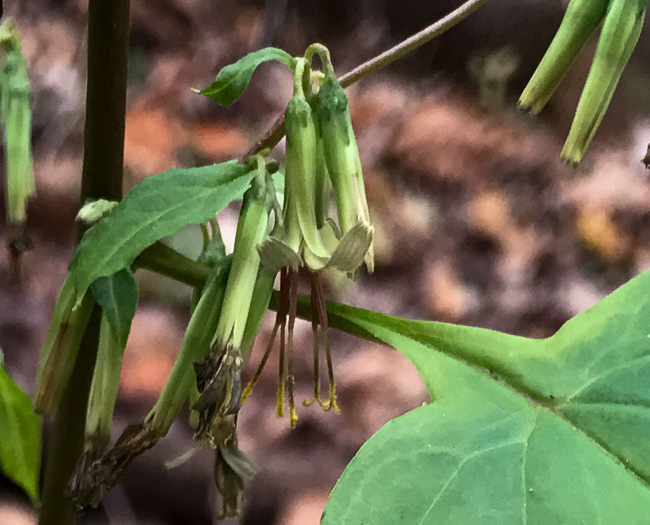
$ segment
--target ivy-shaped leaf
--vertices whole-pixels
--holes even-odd
[[[269,47],[250,53],[239,60],[235,63],[224,67],[218,74],[215,80],[207,87],[201,90],[192,89],[197,93],[207,96],[221,105],[228,106],[237,100],[243,93],[248,85],[255,70],[261,64],[267,61],[276,60],[281,62],[292,70],[295,66],[295,58],[291,57],[288,53],[280,49]]]
[[[75,279],[75,288],[78,298],[82,297],[91,283],[100,277],[107,276],[129,266],[144,249],[157,241],[174,233],[187,224],[194,224],[208,220],[232,201],[241,198],[248,187],[253,175],[248,166],[232,161],[220,164],[188,169],[171,170],[147,178],[140,184],[134,187],[109,215],[86,232],[70,265]]]
[[[40,461],[40,419],[33,413],[31,401],[27,395],[19,388],[4,369],[0,365],[0,468],[7,477],[25,490],[34,503],[38,503],[38,485]]]
[[[132,321],[135,314],[138,300],[138,287],[134,277],[130,270],[124,269],[110,276],[101,277],[92,283],[91,290],[96,301],[100,306],[109,325],[118,347],[124,349],[129,334]]]
[[[567,322],[556,334],[546,339],[534,340],[481,329],[434,322],[405,320],[340,305],[328,305],[330,325],[393,346],[405,354],[419,370],[434,401],[388,423],[363,446],[334,488],[323,518],[323,524],[365,524],[508,525],[601,523],[646,524],[650,510],[650,272],[629,282],[590,310]]]

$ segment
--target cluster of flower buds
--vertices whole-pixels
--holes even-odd
[[[520,98],[520,106],[536,114],[540,112],[565,76],[579,52],[596,29],[603,24],[594,60],[580,99],[572,126],[561,155],[563,161],[576,166],[581,161],[603,118],[625,67],[638,41],[643,26],[648,0],[571,0],[563,21],[546,54]]]

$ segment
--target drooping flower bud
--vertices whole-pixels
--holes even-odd
[[[298,59],[294,94],[285,111],[286,145],[285,221],[288,244],[297,253],[300,249],[300,243],[304,241],[305,246],[317,257],[327,261],[331,254],[320,237],[316,216],[316,202],[323,197],[316,193],[319,171],[316,164],[318,151],[316,128],[311,109],[303,91],[302,82],[302,71],[304,67],[304,59]],[[322,173],[318,189],[323,190]],[[295,231],[298,226],[299,232]]]
[[[76,505],[82,508],[88,506],[97,507],[103,494],[103,487],[97,484],[92,471],[93,464],[101,457],[111,438],[113,412],[117,397],[123,356],[138,300],[138,286],[131,272],[125,269],[110,276],[102,277],[95,281],[91,287],[94,296],[102,311],[98,349],[86,414],[84,448],[73,473],[70,483],[71,492]]]

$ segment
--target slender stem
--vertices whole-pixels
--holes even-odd
[[[489,0],[469,0],[458,8],[438,21],[381,54],[340,77],[339,82],[343,87],[347,87],[355,83],[359,80],[387,66],[444,33],[462,21],[488,1]]]
[[[489,0],[467,0],[464,4],[446,16],[395,46],[355,68],[339,78],[340,84],[344,87],[348,87],[368,75],[376,72],[406,55],[444,33],[462,21],[479,8]],[[241,159],[246,159],[265,149],[275,147],[285,134],[284,121],[285,116],[281,115],[263,137]]]
[[[90,0],[88,31],[88,70],[81,199],[82,204],[87,198],[121,199],[125,118],[128,38],[129,0]],[[86,331],[73,372],[57,413],[45,466],[40,525],[69,525],[75,522],[75,512],[67,493],[68,482],[82,450],[86,411],[91,382],[97,351],[100,316],[97,307]]]

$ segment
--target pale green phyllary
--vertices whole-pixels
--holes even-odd
[[[519,104],[524,109],[528,109],[534,114],[539,113],[545,105],[568,71],[575,58],[597,27],[602,23],[602,28],[592,66],[581,96],[573,123],[561,155],[563,161],[576,166],[583,158],[606,112],[622,74],[638,41],[643,26],[648,0],[571,0],[564,19],[545,56],[522,94]]]

